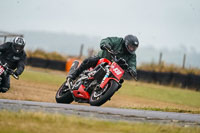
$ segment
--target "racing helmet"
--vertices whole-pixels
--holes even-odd
[[[23,50],[25,46],[25,42],[24,38],[20,37],[16,37],[13,39],[13,43],[12,47],[14,52],[16,53],[20,53],[22,50],[23,52]]]
[[[139,42],[137,37],[132,35],[126,35],[124,38],[125,43],[125,47],[126,49],[129,53],[130,54],[134,54],[139,45]]]

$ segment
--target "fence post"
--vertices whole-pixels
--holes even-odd
[[[159,61],[159,65],[161,65],[162,61],[162,54],[163,56],[162,52],[160,52]]]
[[[4,36],[4,44],[6,42],[7,36]]]
[[[81,58],[83,53],[84,44],[81,44],[80,51],[79,58]]]
[[[89,48],[88,51],[88,56],[90,57],[94,55],[94,49],[93,48]]]
[[[186,57],[186,53],[185,55],[184,53],[183,60],[182,68],[185,68]]]

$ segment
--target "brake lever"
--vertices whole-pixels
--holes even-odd
[[[72,85],[73,87],[72,80],[69,78],[68,77],[66,84],[67,85],[69,86],[70,90],[72,90]]]

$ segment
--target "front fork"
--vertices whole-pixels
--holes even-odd
[[[124,81],[125,80],[121,79],[119,80],[113,77],[109,77],[111,73],[112,72],[108,70],[110,69],[106,69],[106,73],[101,83],[100,84],[100,88],[103,89],[107,83],[111,80],[115,80],[118,84],[119,82],[119,86],[118,89],[121,88],[122,84]]]
[[[67,83],[66,81],[65,85],[68,86],[71,92],[72,94],[73,92],[72,88],[73,84],[72,80],[69,78],[67,78]]]
[[[106,68],[106,73],[101,83],[100,84],[100,85],[104,83],[104,82],[109,76],[111,72],[110,72],[108,68]]]

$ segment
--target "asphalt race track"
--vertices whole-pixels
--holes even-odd
[[[177,113],[172,112],[150,111],[145,110],[125,109],[114,108],[102,107],[97,107],[80,105],[64,104],[50,103],[44,102],[40,102],[24,101],[16,100],[0,99],[0,110],[21,111],[19,110],[28,111],[39,112],[58,113],[68,115],[77,115],[85,117],[93,117],[106,120],[116,121],[121,120],[119,121],[138,122],[149,122],[153,123],[170,124],[174,124],[182,126],[200,126],[200,114]]]

